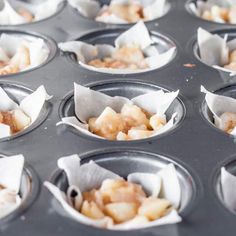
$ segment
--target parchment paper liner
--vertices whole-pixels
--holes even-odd
[[[24,156],[20,154],[21,155],[17,155],[5,157],[0,158],[0,185],[4,186],[7,189],[1,190],[0,191],[0,197],[1,201],[3,200],[3,195],[7,192],[12,192],[19,193],[20,186],[21,182],[21,178],[23,170],[24,162]],[[16,209],[21,203],[21,199],[19,195],[17,195],[16,198],[16,202],[11,202],[5,197],[6,202],[2,206],[2,202],[1,202],[0,207],[0,219],[6,216]]]
[[[220,117],[223,113],[228,112],[236,113],[236,99],[229,97],[212,93],[208,91],[202,86],[201,87],[201,92],[202,92],[206,94],[205,99],[208,107],[212,113],[214,118],[214,122],[217,128],[221,129],[223,120]],[[235,135],[236,135],[236,127],[235,127],[230,134]]]
[[[47,93],[44,87],[44,86],[41,85],[38,89],[31,94],[24,98],[19,104],[19,105],[12,100],[4,90],[4,89],[0,87],[0,98],[1,96],[0,103],[0,111],[8,111],[16,109],[21,109],[26,115],[30,117],[31,121],[30,125],[33,124],[38,117],[43,106],[45,102],[51,98]],[[9,126],[4,124],[0,123],[0,138],[2,138],[7,137],[11,135],[10,128]]]
[[[34,15],[34,19],[33,22],[41,20],[51,16],[56,13],[57,10],[60,3],[61,3],[65,0],[46,0],[41,3],[37,4],[28,3],[23,1],[13,1],[3,0],[4,6],[1,10],[0,13],[0,25],[14,25],[21,24],[30,23],[15,10],[16,9],[21,7],[27,10],[32,14]]]
[[[120,176],[112,172],[101,167],[92,161],[88,163],[81,165],[79,155],[70,155],[72,156],[63,157],[58,160],[58,167],[65,171],[68,179],[69,187],[66,194],[63,192],[53,184],[46,182],[44,184],[59,202],[67,213],[73,218],[79,222],[85,224],[97,227],[107,227],[108,229],[123,230],[155,226],[167,224],[177,223],[181,221],[181,218],[175,209],[171,210],[167,215],[157,220],[143,224],[143,222],[135,221],[132,220],[128,222],[113,226],[108,218],[97,220],[90,219],[74,209],[70,200],[71,193],[72,191],[77,193],[76,200],[82,204],[82,193],[85,191],[89,191],[94,188],[99,188],[105,179],[120,179]],[[147,173],[131,173],[127,178],[128,181],[141,184],[146,191],[148,195],[163,197],[170,201],[176,209],[179,207],[181,199],[181,191],[180,186],[175,168],[173,164],[170,164],[155,174]]]
[[[76,55],[78,63],[82,66],[88,69],[93,71],[106,73],[113,74],[122,74],[139,73],[148,71],[156,69],[161,67],[169,62],[174,56],[176,51],[176,47],[173,47],[163,53],[159,53],[157,49],[154,45],[157,43],[153,42],[145,25],[142,21],[140,21],[116,38],[114,43],[115,47],[111,45],[107,44],[101,44],[93,45],[80,41],[71,41],[57,44],[62,51],[74,53]],[[88,65],[87,63],[92,60],[96,59],[100,59],[111,56],[112,52],[116,49],[123,47],[124,46],[138,46],[143,52],[145,56],[145,61],[149,68],[143,69],[131,70],[133,69],[123,69],[101,68],[97,68],[93,66]]]
[[[107,9],[108,5],[100,6],[99,1],[93,0],[68,0],[69,4],[74,8],[78,10],[81,15],[90,19],[92,19],[106,23],[117,24],[130,24],[124,19],[120,18],[117,16],[113,14],[106,16],[98,16],[102,13]],[[137,0],[136,2],[140,3],[143,7],[144,16],[149,20],[153,20],[162,16],[167,13],[170,7],[170,4],[166,1],[168,0]],[[113,0],[109,3],[112,4],[118,3],[121,4],[125,4],[129,3],[129,0]]]
[[[224,68],[223,66],[229,64],[229,52],[235,49],[236,49],[236,39],[235,39],[228,41],[228,35],[226,34],[224,38],[222,38],[218,35],[216,34],[212,34],[205,30],[199,27],[198,32],[198,43],[200,55],[201,60],[208,65],[213,67],[221,71],[228,72],[232,76],[236,75],[236,71]]]
[[[227,171],[225,167],[222,167],[221,170],[221,178],[220,180],[221,188],[223,196],[223,200],[227,207],[230,209],[235,211],[236,209],[236,195],[235,191],[236,185],[236,178],[234,175]]]
[[[127,103],[134,104],[145,110],[151,114],[157,114],[162,115],[166,112],[173,101],[177,98],[179,91],[173,92],[166,92],[166,93],[162,90],[152,92],[135,97],[130,100],[127,98],[118,96],[112,97],[107,95],[100,92],[95,91],[83,86],[74,83],[74,90],[75,112],[76,118],[75,116],[62,118],[61,122],[58,122],[57,125],[64,124],[68,125],[73,127],[79,131],[90,136],[103,139],[103,138],[90,132],[88,129],[88,119],[94,117],[98,117],[102,113],[104,109],[108,106],[117,112],[120,112],[123,105]],[[174,113],[166,124],[162,128],[155,132],[154,136],[165,132],[173,127],[175,119],[178,114]]]

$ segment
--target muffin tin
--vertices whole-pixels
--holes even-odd
[[[235,235],[235,215],[222,205],[222,199],[219,188],[219,175],[221,166],[230,162],[233,166],[235,162],[235,139],[231,136],[218,131],[212,124],[212,118],[204,102],[204,95],[200,91],[200,85],[211,91],[216,91],[225,95],[235,96],[235,89],[236,77],[230,77],[228,73],[218,71],[204,64],[197,59],[194,47],[197,37],[197,28],[201,27],[211,32],[228,30],[234,32],[234,26],[214,23],[202,20],[189,14],[186,8],[186,1],[180,0],[171,0],[171,10],[164,16],[159,19],[146,23],[149,30],[164,35],[177,46],[177,52],[175,58],[168,64],[159,69],[145,73],[128,75],[111,75],[90,71],[76,64],[63,53],[56,49],[56,43],[80,38],[88,40],[93,32],[111,31],[117,34],[123,29],[127,29],[131,25],[109,25],[89,20],[79,15],[77,11],[68,4],[64,5],[62,10],[52,17],[42,21],[18,26],[0,27],[0,33],[9,30],[16,32],[34,32],[41,37],[52,38],[50,47],[53,53],[50,60],[39,68],[22,73],[0,77],[1,86],[6,86],[16,99],[22,97],[42,84],[53,97],[50,101],[50,109],[44,110],[47,114],[41,118],[37,126],[26,134],[0,143],[0,151],[5,155],[10,155],[22,153],[40,180],[40,185],[37,178],[31,177],[31,185],[37,187],[31,199],[30,195],[25,200],[24,211],[16,211],[0,222],[0,235],[15,236],[19,232],[23,235],[47,236],[56,235],[119,235],[120,233],[90,227],[76,222],[67,216],[52,196],[41,183],[46,180],[56,183],[62,188],[66,187],[65,175],[56,168],[56,162],[59,157],[77,153],[86,162],[91,159],[106,167],[111,169],[124,176],[135,170],[144,171],[148,170],[153,171],[160,168],[167,162],[172,162],[176,165],[181,184],[183,188],[183,202],[180,211],[183,220],[180,224],[122,232],[125,235],[196,236],[222,235],[227,232],[227,235]],[[73,82],[110,94],[120,94],[128,97],[161,88],[170,91],[180,90],[178,101],[173,107],[181,114],[179,122],[171,131],[156,137],[132,142],[113,142],[91,138],[73,131],[67,126],[55,126],[62,116],[72,113]],[[228,170],[234,172],[235,168],[233,167]],[[22,186],[22,195],[25,190]]]

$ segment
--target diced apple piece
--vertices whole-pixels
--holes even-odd
[[[116,223],[121,223],[129,220],[135,217],[137,213],[137,205],[134,203],[118,202],[120,203],[111,203],[106,205],[105,208],[105,212],[106,212],[108,216],[112,217]]]
[[[147,125],[139,125],[141,126],[136,126],[131,128],[131,130],[148,130],[146,126]]]
[[[19,8],[18,11],[18,12],[21,16],[27,20],[27,22],[32,22],[34,17],[33,16],[29,11],[23,8]]]
[[[118,141],[126,141],[130,140],[129,136],[126,134],[122,132],[119,132],[116,138]]]
[[[30,125],[31,120],[30,117],[27,116],[22,110],[18,109],[12,112],[12,118],[15,125],[16,131],[17,132],[21,131],[22,130],[29,125]]]
[[[135,47],[122,47],[121,49],[115,50],[112,56],[115,59],[127,62],[128,63],[137,63],[137,64],[144,59],[144,57],[143,52],[139,49],[141,48]]]
[[[205,10],[202,15],[202,18],[206,20],[212,21],[213,19],[213,17],[210,11],[209,10]]]
[[[166,214],[167,209],[170,205],[170,203],[168,200],[164,199],[160,199],[152,197],[149,197],[143,201],[138,211],[138,214],[146,217],[150,220],[152,221],[157,219],[161,217]]]
[[[85,200],[89,202],[94,201],[101,210],[105,209],[104,208],[102,195],[100,191],[95,189],[91,190],[93,191],[88,192],[84,192],[83,194],[83,198],[84,202]]]
[[[236,6],[234,6],[230,9],[228,17],[229,18],[229,22],[232,24],[236,24]]]
[[[231,63],[224,66],[224,68],[234,71],[236,71],[236,62],[231,62]]]
[[[232,62],[236,62],[236,50],[233,50],[230,54],[230,56],[229,61]]]
[[[139,205],[142,200],[146,196],[140,185],[135,184],[122,180],[105,180],[100,190],[103,197],[104,203],[124,202],[133,202]]]
[[[143,125],[149,126],[149,121],[146,115],[138,106],[130,104],[126,104],[122,107],[121,112],[121,114],[124,119],[126,122],[127,130],[128,130],[132,127]]]
[[[94,117],[92,121],[91,118],[89,122],[92,126],[90,128],[91,132],[108,139],[111,140],[115,140],[118,133],[124,129],[124,123],[121,116],[112,109],[110,107],[106,107],[105,109],[99,117],[94,121]]]
[[[166,116],[164,115],[161,116],[157,114],[153,115],[150,119],[150,124],[153,129],[154,130],[158,130],[163,127],[166,123]]]
[[[19,68],[21,70],[25,69],[26,67],[30,65],[30,58],[29,49],[25,46],[22,44],[17,50],[16,54],[11,58],[9,65],[10,66],[17,68]]]
[[[134,130],[132,129],[128,131],[128,136],[129,136],[131,140],[135,140],[148,138],[152,136],[154,133],[154,131],[144,130]]]
[[[100,219],[104,218],[104,214],[103,213],[99,208],[95,202],[91,201],[92,202],[84,201],[81,208],[81,213],[86,216],[92,219]]]

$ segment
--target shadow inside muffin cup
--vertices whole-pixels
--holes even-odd
[[[26,134],[32,131],[37,128],[40,124],[44,122],[50,112],[51,108],[51,104],[47,101],[45,101],[45,103],[42,108],[38,117],[33,123],[21,131],[11,135],[11,136],[3,138],[0,138],[0,142],[7,141],[9,141]],[[4,82],[0,82],[0,87],[7,93],[10,98],[18,104],[20,103],[20,101],[32,93],[33,91],[23,86],[11,83]]]
[[[2,218],[0,218],[0,228],[12,223],[10,222],[16,218],[21,216],[25,210],[31,206],[36,199],[38,195],[39,189],[39,179],[36,173],[32,167],[26,162],[25,162],[22,174],[20,187],[19,194],[20,198],[21,196],[21,202],[20,204],[14,211]],[[0,154],[0,158],[6,157],[7,159],[6,155]]]
[[[123,24],[119,23],[107,23],[102,21],[98,21],[94,19],[90,18],[87,17],[81,14],[77,9],[73,8],[74,11],[81,17],[89,21],[94,22],[100,23],[102,24],[122,26],[131,26],[138,22],[131,23],[127,23]],[[151,22],[152,22],[156,20],[160,19],[166,16],[170,11],[174,4],[174,1],[172,0],[166,0],[166,3],[164,11],[162,15],[158,17],[153,18],[153,19],[143,21],[146,23]],[[101,7],[105,6],[106,5],[110,5],[111,0],[100,0],[98,1]],[[71,7],[69,3],[68,5],[72,8],[72,5]]]
[[[113,97],[118,96],[127,97],[125,98],[131,99],[137,96],[151,92],[157,91],[162,89],[165,92],[170,92],[166,89],[153,84],[149,84],[141,82],[135,81],[130,81],[126,81],[118,82],[115,81],[94,83],[87,86],[92,90],[98,91],[105,94]],[[132,142],[145,140],[150,139],[164,135],[168,133],[177,127],[181,122],[184,118],[185,114],[185,107],[182,101],[177,97],[172,103],[168,109],[165,114],[168,122],[174,113],[177,113],[174,123],[173,127],[167,131],[158,135],[158,134],[149,138],[129,141],[127,142]],[[63,99],[60,105],[59,110],[59,114],[60,118],[73,116],[77,116],[75,114],[74,91],[72,91]],[[83,133],[75,129],[76,128],[69,127],[69,129],[77,134],[84,136],[88,138],[95,139],[103,141],[110,141],[99,137],[90,136]]]
[[[122,28],[118,28],[116,29],[108,29],[96,31],[86,34],[79,38],[75,39],[75,41],[81,41],[90,44],[94,45],[99,44],[108,44],[114,46],[115,39],[127,29]],[[142,70],[129,72],[129,74],[136,74],[143,73],[154,70],[158,70],[169,64],[175,57],[177,53],[177,47],[175,43],[171,39],[164,35],[155,31],[151,31],[150,34],[151,39],[154,43],[150,46],[155,46],[159,53],[161,54],[175,47],[176,49],[171,58],[165,64],[160,67],[156,68],[150,68]],[[81,64],[78,63],[76,55],[73,53],[66,52],[64,53],[68,58],[69,60],[73,62],[76,66],[79,66],[91,71],[96,71],[97,68],[94,67],[94,70],[90,70],[92,69],[86,67]],[[124,70],[122,71],[115,74],[127,74]],[[97,71],[100,73],[107,73],[112,74],[112,69],[111,72]]]
[[[131,173],[137,172],[150,173],[156,173],[163,168],[168,164],[172,163],[175,165],[181,189],[181,199],[180,206],[178,210],[181,216],[185,217],[191,210],[195,202],[197,194],[197,190],[195,178],[182,166],[171,159],[165,156],[154,153],[147,152],[138,150],[118,150],[114,149],[111,151],[108,150],[104,151],[98,151],[80,156],[81,158],[81,165],[87,163],[92,160],[98,165],[119,175],[125,179]],[[54,173],[50,181],[58,187],[63,191],[66,192],[68,188],[68,183],[66,175],[62,170],[57,169]],[[60,215],[68,217],[69,216],[54,198],[53,203],[55,209]]]
[[[201,111],[203,116],[208,122],[211,126],[212,127],[216,129],[220,132],[226,135],[228,135],[234,138],[235,138],[235,136],[228,134],[222,130],[216,127],[216,125],[214,123],[214,119],[213,114],[208,107],[206,102],[205,99],[204,100],[201,106]],[[214,92],[216,94],[225,96],[234,98],[235,100],[236,98],[236,83],[235,85],[231,85],[220,89]]]
[[[4,75],[0,75],[0,78],[6,77],[10,77],[16,75],[35,70],[45,65],[51,61],[54,57],[56,54],[57,50],[57,46],[55,42],[50,38],[40,34],[32,32],[17,30],[0,29],[0,37],[2,34],[6,34],[14,37],[18,37],[23,39],[30,40],[42,39],[49,52],[47,57],[41,64],[28,69],[23,70],[16,73],[8,74]],[[4,50],[4,47],[1,48]]]
[[[55,12],[49,16],[45,18],[38,20],[35,21],[18,24],[0,24],[0,26],[13,26],[17,27],[18,26],[31,25],[37,23],[42,22],[54,17],[61,12],[64,8],[66,4],[66,0],[65,1],[60,3],[57,8],[56,12]],[[51,1],[49,0],[45,0],[41,1],[37,0],[26,0],[28,1],[20,0],[8,0],[8,1],[13,8],[13,9],[17,11],[20,7],[24,8],[24,3],[33,4],[38,4],[42,3],[46,1]],[[4,5],[3,1],[0,1],[0,12],[3,9]]]

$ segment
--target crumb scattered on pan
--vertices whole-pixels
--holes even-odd
[[[192,68],[196,67],[196,65],[191,63],[185,63],[187,64],[183,64],[183,66],[188,68]]]

